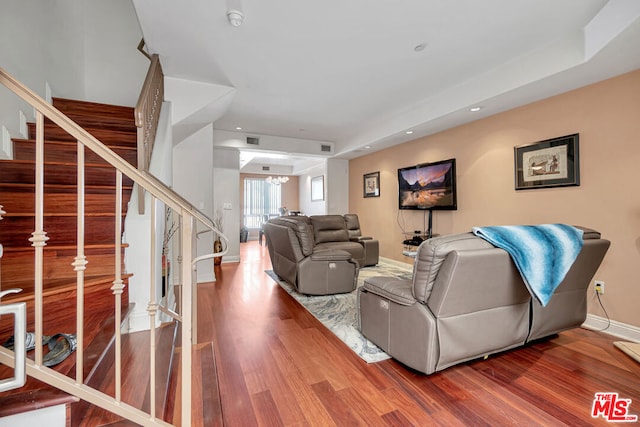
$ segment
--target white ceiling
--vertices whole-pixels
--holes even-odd
[[[640,0],[407,0],[325,0],[321,1],[279,0],[133,0],[147,45],[153,53],[159,53],[166,76],[225,86],[235,89],[234,95],[214,117],[205,118],[218,130],[291,141],[296,139],[333,143],[334,155],[341,158],[351,158],[426,135],[616,75],[640,68]],[[246,15],[242,26],[232,27],[226,19],[228,9],[239,9]],[[293,145],[291,152],[299,163],[303,155]],[[269,161],[254,154],[251,163]],[[480,112],[470,113],[470,106],[482,106]],[[427,46],[419,52],[414,49],[420,43]]]

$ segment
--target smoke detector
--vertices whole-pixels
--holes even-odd
[[[243,22],[244,18],[244,15],[242,11],[235,9],[230,9],[227,13],[227,17],[230,24],[235,27],[239,27]]]

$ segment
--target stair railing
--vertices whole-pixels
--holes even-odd
[[[139,46],[139,50],[149,57],[151,61],[139,98],[134,111],[135,121],[137,129],[137,147],[138,169],[144,172],[148,171],[160,114],[161,106],[164,99],[164,77],[158,54],[148,55]],[[138,192],[138,210],[140,214],[144,214],[145,208],[145,192],[142,190]]]
[[[78,172],[78,251],[73,266],[77,274],[77,341],[75,379],[43,366],[43,348],[37,345],[34,360],[26,359],[26,374],[61,390],[141,425],[171,425],[157,416],[154,405],[155,395],[151,398],[150,410],[146,412],[121,401],[121,365],[121,295],[124,288],[121,267],[122,229],[122,180],[124,175],[151,195],[152,207],[158,199],[178,217],[178,252],[179,272],[176,277],[181,292],[178,311],[160,308],[181,323],[182,328],[181,339],[181,410],[180,419],[183,426],[191,426],[191,387],[192,369],[191,350],[195,336],[194,302],[197,289],[194,274],[196,263],[207,258],[224,255],[228,247],[228,239],[216,227],[212,220],[152,175],[131,165],[58,110],[25,86],[0,67],[0,83],[33,107],[36,113],[35,212],[35,230],[30,238],[35,254],[35,342],[42,342],[43,330],[43,250],[49,238],[43,226],[44,188],[44,118],[48,119],[63,129],[77,140]],[[84,270],[87,263],[84,250],[84,148],[90,149],[115,168],[116,184],[115,270],[112,290],[115,301],[115,392],[113,396],[86,385],[83,370],[84,350],[83,333],[84,315],[83,310]],[[198,257],[195,248],[198,227],[214,231],[223,239],[225,251],[219,253]],[[149,310],[151,315],[150,376],[150,391],[155,394],[154,349],[155,321],[153,314],[157,308],[154,288],[152,283]],[[14,368],[16,361],[15,353],[0,346],[0,362]],[[153,241],[155,216],[154,208],[151,225]],[[155,270],[155,256],[151,261],[151,271]]]

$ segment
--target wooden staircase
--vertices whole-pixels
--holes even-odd
[[[115,170],[91,151],[85,149],[85,253],[88,263],[85,271],[84,382],[103,383],[100,373],[109,370],[111,344],[115,329],[113,317],[115,300],[111,290],[115,272],[115,250],[114,223],[117,215],[125,216],[132,189],[132,181],[123,176],[123,212],[115,212]],[[76,333],[76,272],[72,264],[76,255],[77,197],[77,141],[53,123],[45,123],[45,163],[44,228],[49,239],[44,249],[44,301],[43,334]],[[14,139],[14,160],[0,160],[0,203],[6,212],[0,224],[0,241],[4,249],[4,256],[0,260],[0,285],[2,289],[21,288],[23,292],[5,297],[1,302],[27,301],[27,331],[34,331],[34,249],[28,239],[34,230],[35,124],[29,124],[29,139]],[[57,98],[52,104],[135,167],[136,161],[136,131],[133,108],[107,105]],[[69,404],[78,400],[29,377],[25,387],[0,394],[0,417],[50,405]],[[71,409],[73,425],[100,425],[84,420],[90,405],[75,405],[76,409]],[[75,377],[75,352],[55,368],[58,372]],[[0,318],[0,345],[13,334],[12,318]],[[122,296],[123,313],[129,308],[127,286]],[[9,377],[12,372],[0,364],[0,379]],[[125,286],[130,275],[124,274]],[[32,350],[27,357],[34,358]]]

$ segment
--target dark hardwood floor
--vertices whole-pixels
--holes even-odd
[[[640,415],[640,366],[612,345],[617,338],[584,329],[575,329],[522,348],[456,366],[429,376],[410,370],[393,359],[369,365],[363,361],[294,300],[263,272],[271,267],[267,249],[254,241],[241,244],[241,262],[225,264],[216,268],[217,282],[198,285],[199,342],[213,341],[224,423],[230,426],[272,425],[417,425],[472,425],[476,426],[521,425],[608,425],[604,419],[590,417],[595,392],[617,392],[621,398],[631,399],[629,413]]]

